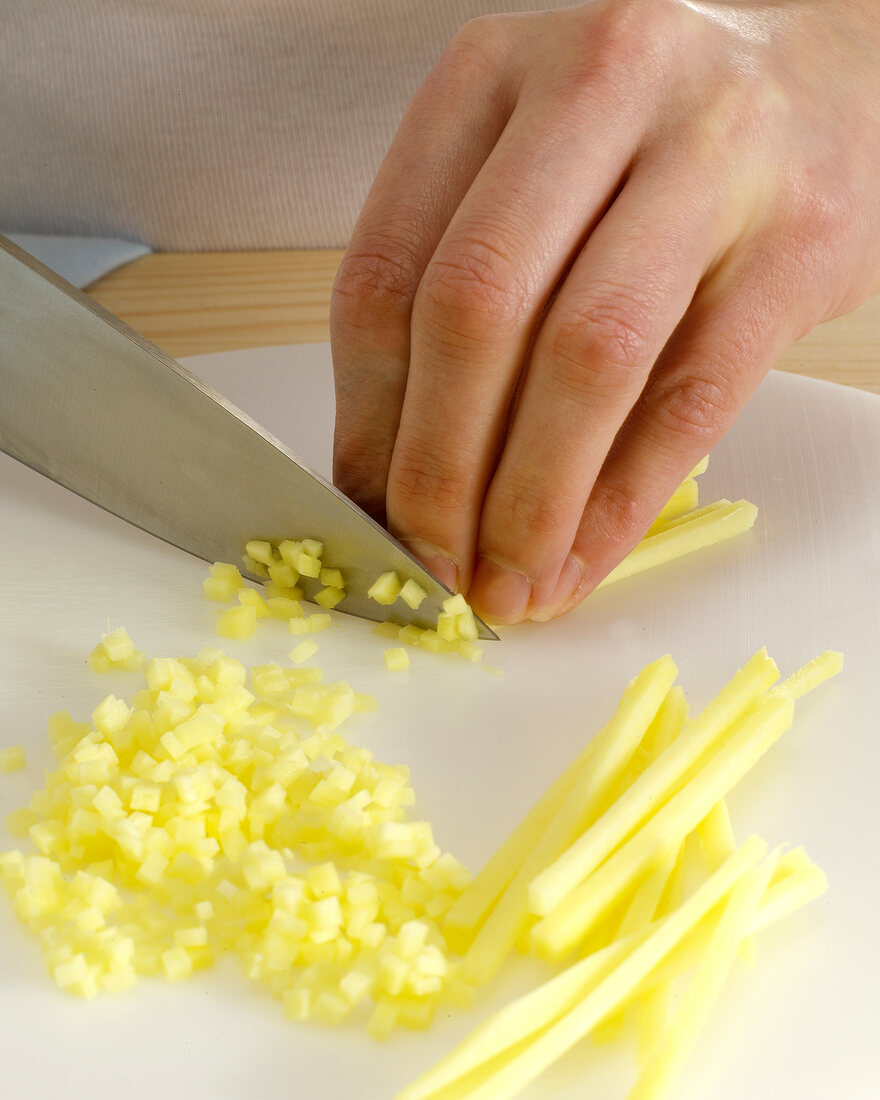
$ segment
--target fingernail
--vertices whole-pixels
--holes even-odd
[[[524,574],[505,568],[487,556],[480,556],[468,594],[468,599],[484,620],[499,624],[517,623],[525,616],[532,593],[532,583]]]
[[[530,616],[532,620],[539,622],[546,622],[556,617],[566,605],[583,576],[583,566],[577,559],[570,555],[566,560],[561,570],[554,590],[544,605]]]
[[[458,591],[458,571],[455,559],[430,542],[417,538],[407,538],[403,537],[398,540],[443,584],[452,591]]]

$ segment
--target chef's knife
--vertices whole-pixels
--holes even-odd
[[[378,524],[261,427],[140,335],[5,238],[0,237],[0,449],[107,511],[204,560],[240,562],[248,539],[322,538],[326,563],[344,567],[347,595],[338,610],[376,621],[389,617],[424,627],[433,625],[448,590]],[[366,595],[376,576],[389,569],[416,580],[429,595],[416,612],[399,600],[391,609],[380,606]],[[479,624],[481,638],[497,637],[484,623]],[[307,596],[319,586],[312,581]]]

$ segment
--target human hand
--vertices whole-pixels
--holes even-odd
[[[876,0],[792,0],[780,3],[722,3],[691,0],[598,0],[566,10],[480,19],[464,27],[415,97],[373,185],[337,277],[330,311],[337,405],[334,475],[341,488],[388,525],[449,587],[457,587],[493,623],[552,617],[571,609],[632,549],[687,471],[720,439],[782,350],[818,323],[855,307],[880,287],[880,15]]]

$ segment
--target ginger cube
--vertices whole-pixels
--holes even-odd
[[[299,664],[311,658],[318,650],[318,645],[311,639],[307,639],[294,648],[290,653],[290,658],[294,663]]]
[[[390,571],[381,574],[368,590],[368,596],[381,605],[389,606],[395,602],[402,589],[402,584],[396,572]]]
[[[373,632],[376,636],[394,639],[398,639],[402,629],[398,623],[387,621],[376,623],[373,628]]]
[[[351,1004],[346,998],[328,990],[324,990],[318,996],[314,1003],[312,1013],[315,1019],[324,1024],[332,1026],[342,1022],[349,1014],[351,1010]]]
[[[175,946],[161,953],[161,966],[167,979],[172,982],[180,981],[192,975],[193,969],[192,961],[187,951],[182,946]]]
[[[409,625],[400,629],[397,636],[400,641],[407,645],[419,646],[424,630],[414,625]]]
[[[355,967],[347,972],[339,981],[339,991],[352,1007],[368,998],[372,989],[375,979],[373,975],[363,968]]]
[[[393,949],[396,955],[405,960],[415,959],[425,947],[430,930],[429,926],[424,921],[412,920],[402,924],[397,934]]]
[[[270,612],[267,604],[260,594],[255,589],[249,588],[242,588],[237,593],[237,597],[239,602],[243,607],[252,608],[257,618],[264,618],[269,616]]]
[[[272,564],[268,568],[269,576],[272,582],[281,589],[291,589],[295,587],[299,578],[299,572],[286,562]]]
[[[111,694],[104,699],[92,713],[92,720],[96,729],[103,734],[110,736],[119,732],[125,727],[133,710],[122,700]]]
[[[95,672],[105,672],[115,668],[127,671],[137,671],[142,667],[145,659],[144,653],[136,649],[132,640],[124,628],[120,628],[103,637],[101,641],[90,654],[88,659],[89,667]]]
[[[287,990],[282,997],[285,1017],[296,1022],[306,1022],[311,1018],[312,1010],[312,995],[311,990],[297,986]]]
[[[292,619],[304,617],[304,611],[298,599],[285,596],[273,596],[266,599],[266,606],[271,617],[286,621]]]
[[[24,747],[19,744],[0,749],[0,773],[5,774],[9,774],[23,770],[26,766],[26,755]]]
[[[401,671],[410,668],[410,660],[408,652],[401,647],[386,649],[383,654],[386,667],[391,671]]]
[[[389,1038],[398,1022],[399,1012],[398,1007],[390,997],[381,997],[371,1015],[367,1026],[368,1034],[373,1038],[379,1041],[384,1041]]]
[[[230,579],[210,576],[203,579],[202,585],[204,594],[207,599],[219,602],[232,602],[238,587]]]
[[[295,560],[295,567],[301,576],[316,580],[320,575],[321,567],[321,563],[319,559],[311,554],[305,549],[301,549]]]
[[[314,602],[328,610],[337,606],[345,597],[345,592],[341,588],[328,586],[318,591],[313,598]]]
[[[458,616],[445,611],[442,611],[437,619],[437,632],[440,638],[446,641],[454,641],[458,640]]]
[[[29,808],[25,807],[10,812],[5,816],[4,823],[7,831],[13,836],[21,838],[28,835],[29,829],[37,823],[37,815]]]
[[[314,897],[319,900],[329,896],[337,896],[341,893],[342,887],[336,866],[331,861],[310,868],[306,873],[306,879]]]
[[[457,652],[463,657],[468,660],[475,663],[481,660],[483,652],[482,648],[471,641],[467,640],[460,640],[456,647]]]
[[[218,579],[229,581],[236,589],[244,587],[246,583],[239,570],[234,564],[223,562],[215,562],[209,568],[209,574]]]
[[[427,594],[421,585],[413,579],[408,579],[403,585],[399,593],[399,597],[413,610],[418,610],[423,601],[427,598]]]
[[[340,569],[323,567],[322,568],[319,575],[319,580],[322,586],[340,589],[344,589],[345,585],[343,574]]]
[[[265,540],[250,540],[245,547],[245,554],[255,562],[259,563],[267,567],[273,565],[276,559],[271,544]]]
[[[230,639],[245,640],[251,638],[256,631],[257,615],[253,607],[240,606],[228,609],[219,615],[216,628],[219,635]]]
[[[256,560],[247,554],[244,554],[242,559],[244,567],[249,574],[262,578],[268,579],[268,569],[266,565]]]
[[[316,613],[300,618],[296,618],[289,620],[288,626],[291,633],[296,635],[312,633],[327,629],[331,626],[332,622],[331,616],[326,613]]]

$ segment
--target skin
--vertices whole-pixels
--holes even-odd
[[[413,99],[368,197],[333,288],[331,327],[337,397],[335,477],[339,486],[398,535],[448,585],[464,592],[479,613],[494,623],[550,618],[573,609],[636,544],[677,485],[726,432],[780,352],[817,324],[851,310],[880,288],[880,8],[876,0],[792,0],[776,3],[703,3],[696,0],[599,0],[558,11],[477,19],[463,28]]]

